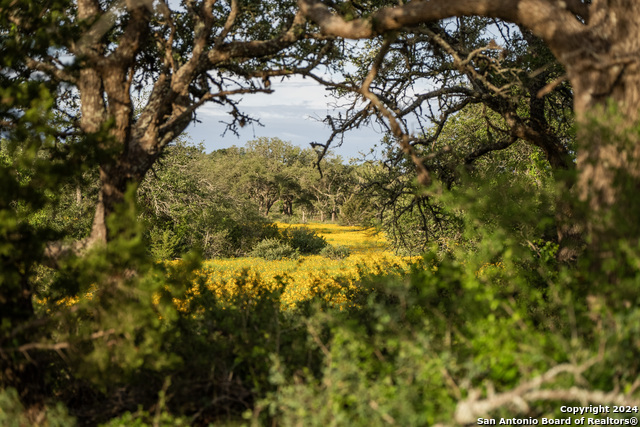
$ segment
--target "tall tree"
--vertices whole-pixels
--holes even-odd
[[[342,158],[338,156],[327,159],[322,166],[322,176],[318,176],[313,182],[309,183],[311,192],[315,199],[315,206],[320,212],[321,216],[321,220],[324,220],[324,213],[329,213],[331,221],[336,221],[341,208],[354,188],[356,184],[352,178],[352,169],[349,165],[345,165]]]
[[[333,87],[336,97],[349,97],[351,101],[346,113],[324,120],[334,130],[329,141],[338,137],[343,138],[344,132],[375,120],[390,133],[409,135],[408,142],[411,146],[429,147],[435,145],[448,119],[469,105],[483,105],[486,110],[497,114],[485,114],[486,125],[492,130],[493,138],[477,150],[466,154],[471,162],[487,153],[504,149],[521,139],[542,149],[555,169],[572,169],[573,165],[568,146],[571,117],[567,110],[571,108],[572,92],[562,77],[564,72],[542,41],[525,29],[486,18],[462,17],[455,20],[442,23],[430,23],[407,33],[394,34],[391,38],[378,37],[370,41],[352,46],[347,53],[349,65],[344,69],[345,80],[338,82],[324,82]],[[392,128],[379,108],[370,108],[373,97],[378,105],[394,114],[396,129]],[[368,78],[368,93],[362,93],[362,86]],[[369,69],[377,63],[379,70],[371,74]]]
[[[587,204],[592,213],[583,225],[590,235],[593,250],[607,252],[600,249],[603,237],[611,235],[612,224],[624,222],[638,212],[629,190],[638,186],[640,155],[637,132],[633,131],[640,107],[640,68],[637,53],[640,30],[640,4],[631,0],[585,1],[524,0],[520,1],[490,0],[471,1],[459,0],[414,1],[399,6],[378,8],[371,4],[354,14],[341,16],[338,6],[334,9],[316,0],[299,0],[300,9],[328,35],[358,39],[368,39],[383,35],[385,39],[359,91],[389,120],[390,126],[408,152],[420,163],[408,142],[408,135],[398,126],[397,114],[385,107],[371,90],[371,83],[381,69],[382,63],[394,40],[396,32],[427,33],[435,41],[439,35],[428,27],[432,24],[453,17],[478,16],[498,19],[521,26],[524,35],[529,31],[544,42],[564,70],[573,90],[573,107],[579,127],[576,144],[578,173],[575,189],[581,200]],[[614,238],[640,237],[638,225],[631,225],[623,231],[618,232]],[[428,183],[430,173],[423,167],[420,172],[422,181]],[[608,101],[616,105],[616,115],[608,114]],[[467,59],[455,57],[454,64],[463,66]],[[616,206],[616,218],[604,214],[613,211]],[[612,125],[613,120],[620,122]]]
[[[105,219],[123,199],[127,186],[139,184],[166,146],[194,120],[197,108],[211,101],[230,112],[229,130],[234,131],[255,119],[241,112],[234,94],[270,93],[269,76],[290,74],[301,68],[312,68],[320,61],[326,41],[317,42],[305,30],[305,19],[292,2],[229,1],[219,2],[212,0],[174,2],[143,0],[102,1],[98,0],[61,0],[44,3],[29,1],[17,8],[8,3],[1,8],[3,32],[4,68],[3,78],[15,81],[44,80],[67,90],[71,97],[55,99],[56,107],[64,118],[65,131],[58,134],[58,140],[69,146],[84,143],[92,153],[100,172],[100,192],[91,234],[79,247],[109,239]],[[133,98],[143,89],[149,92],[148,98],[134,115]],[[2,124],[5,129],[14,127],[18,115],[7,116]],[[51,255],[61,248],[53,246]]]

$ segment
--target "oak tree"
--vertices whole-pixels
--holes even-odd
[[[640,154],[637,134],[634,130],[640,106],[640,70],[637,52],[640,29],[640,4],[630,0],[586,1],[525,0],[517,1],[493,0],[413,1],[405,4],[383,7],[379,3],[351,9],[351,14],[341,14],[340,8],[315,0],[299,0],[300,9],[328,35],[354,39],[368,39],[385,36],[381,48],[359,90],[362,95],[383,115],[409,155],[420,165],[420,160],[411,147],[408,136],[397,120],[398,113],[385,107],[378,95],[371,90],[371,84],[381,70],[385,56],[390,49],[398,33],[425,34],[444,49],[449,42],[439,33],[438,24],[450,18],[470,16],[493,18],[518,25],[524,37],[528,33],[542,40],[564,70],[572,91],[573,109],[578,127],[575,149],[578,173],[574,189],[579,198],[592,213],[578,228],[588,233],[592,248],[598,251],[605,236],[612,235],[614,239],[640,236],[640,231],[636,225],[631,225],[623,231],[613,233],[613,224],[627,223],[637,210],[631,191],[638,186]],[[534,140],[543,150],[548,143],[544,134],[534,135],[536,128],[544,130],[544,122],[521,123],[517,120],[510,124],[511,132],[520,138]],[[568,149],[557,145],[559,156],[548,156],[551,163],[562,164]],[[470,58],[457,57],[452,53],[454,65],[461,68],[469,64]],[[539,89],[537,95],[543,95],[558,82],[551,81]],[[420,172],[422,182],[429,183],[429,173],[423,166]],[[541,104],[532,97],[530,108],[532,115]],[[484,87],[491,87],[492,81],[478,79]],[[615,215],[604,221],[605,214],[616,211]],[[529,135],[517,135],[518,128]],[[564,231],[575,234],[576,230],[569,228]],[[609,105],[616,106],[612,113]],[[493,43],[486,48],[496,48]]]
[[[325,41],[316,39],[305,30],[305,18],[294,2],[185,1],[179,2],[143,0],[63,0],[42,2],[27,2],[16,8],[9,2],[1,7],[3,34],[3,78],[14,82],[43,81],[54,87],[54,108],[58,113],[61,131],[56,135],[57,141],[71,153],[75,145],[87,148],[80,161],[93,161],[99,170],[100,190],[90,236],[75,245],[75,250],[109,239],[105,219],[123,199],[128,186],[139,184],[164,150],[196,118],[196,109],[207,103],[212,103],[229,112],[228,130],[232,132],[254,120],[239,109],[237,94],[271,93],[269,78],[275,75],[287,75],[316,66],[331,45]],[[15,103],[3,117],[2,128],[8,131],[15,128],[21,114]],[[63,248],[59,245],[50,245],[48,254],[55,257]],[[133,101],[146,93],[145,101],[136,107]]]

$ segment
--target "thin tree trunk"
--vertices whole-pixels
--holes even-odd
[[[82,201],[82,194],[80,184],[76,184],[75,193],[75,199],[76,205],[80,205]]]
[[[640,58],[637,54],[640,37],[640,2],[613,1],[608,6],[610,13],[602,16],[598,35],[584,41],[591,44],[577,52],[575,58],[565,65],[574,90],[574,107],[578,124],[577,147],[577,164],[578,172],[575,190],[580,205],[587,208],[583,215],[579,209],[575,209],[582,217],[577,219],[574,225],[587,235],[589,251],[601,259],[611,256],[611,249],[622,239],[635,246],[640,238],[640,203],[636,194],[640,188],[640,138],[637,130],[638,114],[640,107]]]

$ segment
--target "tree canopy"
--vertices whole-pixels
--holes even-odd
[[[381,71],[382,62],[399,33],[427,34],[430,42],[451,55],[454,67],[466,72],[477,87],[499,93],[501,85],[496,87],[494,79],[474,70],[474,56],[480,53],[467,48],[468,56],[459,55],[454,43],[428,27],[448,18],[474,16],[497,19],[520,26],[524,39],[528,32],[542,40],[565,71],[571,86],[574,113],[579,124],[576,146],[578,173],[575,190],[599,217],[623,200],[622,204],[630,206],[623,193],[613,189],[615,179],[629,179],[630,186],[636,179],[625,172],[640,157],[634,148],[624,160],[612,153],[624,149],[621,141],[631,138],[627,132],[637,120],[640,100],[638,64],[635,56],[640,25],[636,17],[638,5],[632,1],[596,2],[539,0],[511,2],[498,0],[468,1],[416,1],[401,5],[376,4],[352,10],[352,14],[342,14],[339,9],[316,0],[300,0],[300,9],[328,35],[358,39],[369,39],[384,35],[384,40],[367,76],[358,90],[386,119],[407,153],[420,163],[411,146],[407,133],[401,129],[395,112],[385,107],[370,86]],[[517,115],[502,108],[503,116],[516,121],[510,124],[512,134],[519,130],[530,132],[546,128],[542,112],[543,103],[535,98],[542,97],[563,79],[541,81],[530,88],[539,87],[530,94],[530,113],[532,120],[516,120]],[[608,103],[614,104],[618,115],[624,118],[620,137],[612,139],[586,128],[600,125],[592,123],[607,116]],[[551,160],[553,151],[560,153],[551,164],[569,165],[566,156],[568,149],[557,136],[550,139],[538,134],[535,138]],[[591,217],[582,226],[585,231],[607,234],[612,231],[597,218]],[[484,61],[494,65],[494,71],[500,70],[500,57],[495,61],[485,55]],[[421,173],[422,183],[429,183],[428,171],[424,168]],[[551,68],[547,67],[541,74],[550,80],[554,74],[547,74]],[[495,49],[496,41],[490,41],[485,50]],[[634,235],[638,236],[638,230],[626,230]],[[600,242],[591,249],[599,250]]]
[[[480,423],[484,416],[562,417],[558,402],[622,406],[639,411],[640,231],[640,130],[638,112],[640,105],[640,3],[630,0],[413,0],[266,1],[244,0],[0,0],[0,424],[13,417],[21,423],[97,423],[209,424],[228,418],[275,425]],[[422,255],[409,272],[389,267],[354,284],[339,274],[331,288],[320,286],[326,273],[320,266],[307,300],[296,307],[285,306],[281,295],[300,290],[286,272],[269,283],[243,269],[227,288],[212,285],[205,259],[248,255],[306,263],[303,251],[340,259],[350,254],[306,229],[280,231],[270,220],[312,217],[378,227],[399,250]],[[243,146],[205,153],[201,146],[185,143],[181,135],[207,102],[228,112],[228,133],[259,119],[245,114],[236,96],[272,92],[270,79],[301,74],[324,84],[348,109],[326,121],[332,132],[330,140],[304,149],[277,138],[258,138]],[[330,153],[333,141],[348,143],[348,131],[375,121],[385,127],[383,156],[347,164]]]

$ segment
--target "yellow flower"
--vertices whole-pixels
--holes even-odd
[[[298,260],[267,261],[259,258],[240,258],[208,261],[204,265],[201,274],[205,279],[209,289],[222,299],[234,297],[240,292],[249,297],[263,290],[274,290],[279,286],[284,287],[280,300],[282,309],[293,308],[299,303],[318,295],[323,296],[331,304],[341,307],[349,305],[345,292],[366,274],[382,274],[393,270],[408,271],[411,264],[420,257],[400,257],[385,250],[386,242],[382,236],[372,231],[355,227],[345,227],[332,224],[303,224],[328,240],[330,244],[348,246],[352,251],[352,255],[342,260],[333,260],[317,255],[306,256]],[[282,228],[304,225],[277,224]],[[239,287],[244,280],[244,285]]]

